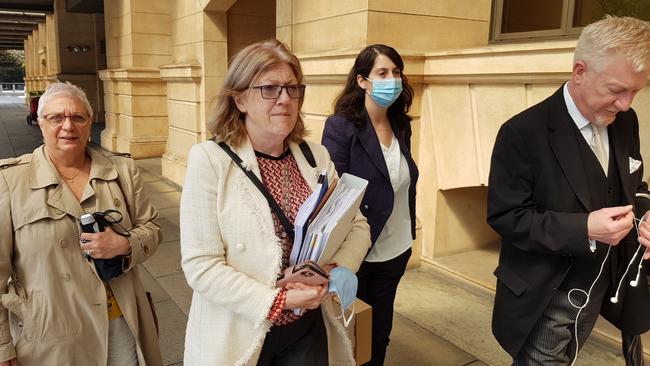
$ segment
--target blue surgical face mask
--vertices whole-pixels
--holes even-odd
[[[364,78],[372,83],[372,92],[368,93],[375,103],[384,108],[387,108],[395,102],[395,101],[400,95],[402,91],[402,78],[380,79],[373,80],[366,78]]]
[[[355,274],[345,267],[335,267],[330,271],[329,278],[329,292],[334,293],[337,295],[341,304],[341,310],[344,326],[347,327],[351,321],[354,314],[354,309],[352,309],[350,316],[346,319],[344,311],[355,303],[358,284],[358,280]]]

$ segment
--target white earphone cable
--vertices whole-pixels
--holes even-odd
[[[588,303],[590,298],[591,292],[596,283],[602,274],[604,266],[608,259],[610,254],[611,246],[609,246],[605,257],[601,264],[599,272],[595,279],[592,283],[590,287],[588,293],[579,288],[575,288],[570,290],[567,295],[568,300],[571,305],[578,309],[578,313],[574,322],[574,335],[575,339],[576,347],[573,359],[571,366],[573,366],[577,358],[579,348],[578,331],[578,321],[581,311],[586,307]],[[580,306],[573,303],[571,299],[571,295],[573,291],[585,294],[586,298],[584,304]]]
[[[612,246],[610,245],[607,250],[606,256],[601,264],[600,269],[596,277],[590,286],[588,293],[579,288],[574,288],[569,291],[567,295],[568,300],[571,305],[578,309],[578,312],[574,324],[574,334],[576,346],[573,360],[570,365],[573,366],[577,359],[577,355],[579,350],[578,329],[578,320],[581,312],[587,305],[590,299],[591,291],[599,279],[602,274],[605,264],[609,258],[610,252]],[[621,286],[638,255],[639,251],[643,246],[640,243],[639,246],[636,250],[632,258],[628,264],[624,273],[619,282],[614,297],[610,298],[611,303],[618,303],[618,296]],[[571,295],[574,291],[585,295],[586,297],[584,304],[580,306],[573,303]],[[643,263],[643,255],[639,262],[636,279],[630,282],[631,287],[636,287],[639,279]],[[644,222],[645,216],[641,219],[634,218],[633,221],[638,235],[639,232],[639,223]],[[647,252],[647,247],[645,253]]]

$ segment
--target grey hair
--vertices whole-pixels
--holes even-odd
[[[592,64],[598,70],[602,70],[608,58],[615,54],[621,55],[629,61],[637,72],[646,71],[650,66],[650,24],[645,21],[631,17],[619,17],[607,15],[604,18],[586,26],[582,31],[577,43],[573,61],[581,61]]]
[[[38,117],[43,117],[43,110],[45,106],[53,97],[66,96],[75,98],[83,104],[91,118],[93,117],[93,111],[86,94],[81,88],[68,82],[55,82],[47,87],[44,93],[40,97],[37,112]]]

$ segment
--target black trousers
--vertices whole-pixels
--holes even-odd
[[[584,345],[592,330],[599,315],[603,301],[610,301],[605,298],[611,282],[611,261],[605,264],[598,281],[594,283],[589,300],[581,311],[571,304],[568,297],[571,293],[571,301],[576,305],[585,305],[586,296],[572,290],[578,288],[587,291],[596,277],[600,266],[594,267],[589,259],[575,259],[572,268],[551,298],[550,302],[529,334],[527,339],[519,353],[513,360],[513,366],[561,366],[570,365],[575,356]],[[577,314],[581,313],[577,323],[577,336],[575,327]]]
[[[644,366],[644,361],[643,348],[640,335],[633,335],[621,332],[622,342],[622,350],[625,361],[626,366]]]
[[[407,263],[413,250],[409,249],[397,257],[385,262],[363,262],[357,274],[359,284],[357,297],[372,306],[372,359],[364,365],[372,366],[384,364],[386,350],[390,340],[390,335],[392,328],[394,304],[397,289],[399,282],[405,271]]]
[[[290,324],[281,326],[272,326],[265,339],[257,365],[260,366],[328,366],[328,347],[327,336],[324,322],[320,308],[306,312],[301,318]]]

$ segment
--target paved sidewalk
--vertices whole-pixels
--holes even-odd
[[[40,129],[36,126],[27,126],[26,117],[28,113],[24,103],[24,99],[17,97],[0,95],[0,159],[10,157],[15,157],[32,151],[42,143],[42,137]]]

